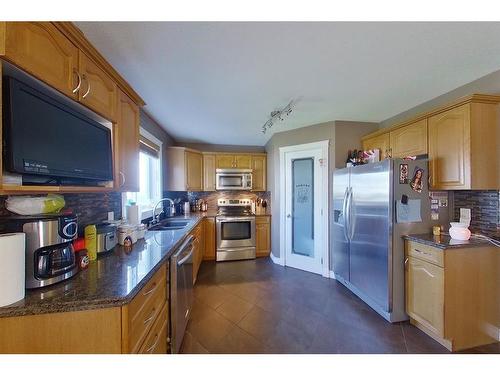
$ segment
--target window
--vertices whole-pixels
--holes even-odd
[[[161,154],[162,142],[141,128],[139,163],[139,176],[140,188],[139,192],[128,192],[123,194],[123,200],[124,206],[128,203],[132,201],[139,205],[139,209],[141,213],[141,220],[152,216],[152,210],[154,206],[162,197],[162,184],[161,161]],[[123,212],[126,212],[124,208]]]

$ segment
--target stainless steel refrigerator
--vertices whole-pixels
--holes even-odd
[[[426,159],[412,161],[400,159],[389,159],[380,162],[336,170],[333,177],[333,226],[332,230],[333,264],[335,278],[353,292],[387,320],[391,322],[403,321],[409,319],[405,312],[404,279],[404,234],[430,233],[432,226],[449,222],[447,207],[434,208],[434,219],[439,215],[437,220],[431,220],[431,203],[428,190],[428,166]]]

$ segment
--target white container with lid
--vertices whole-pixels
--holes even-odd
[[[466,223],[456,222],[450,222],[450,228],[449,233],[452,239],[460,240],[462,241],[466,241],[470,239],[471,235],[471,233]]]
[[[118,235],[118,243],[123,246],[126,237],[130,237],[132,241],[133,244],[137,242],[137,234],[136,225],[127,224],[123,224],[119,226],[117,231]]]

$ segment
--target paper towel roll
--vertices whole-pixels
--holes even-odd
[[[25,233],[9,233],[0,235],[0,307],[14,303],[24,298],[25,294]]]
[[[139,213],[139,209],[138,205],[127,205],[126,208],[126,213],[127,219],[129,224],[136,225],[140,224]]]

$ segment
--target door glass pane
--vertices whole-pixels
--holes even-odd
[[[248,221],[244,221],[242,222],[225,222],[221,223],[221,240],[245,240],[251,238],[251,223]]]
[[[292,160],[292,253],[312,257],[314,257],[314,202],[313,198],[314,186],[314,158],[306,158],[302,159],[296,159]]]

